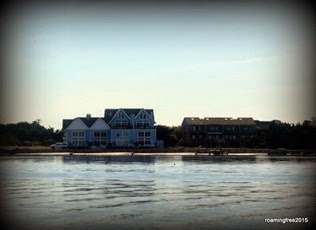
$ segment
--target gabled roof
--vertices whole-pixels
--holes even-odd
[[[183,124],[185,123],[189,125],[256,125],[256,124],[253,119],[254,118],[240,118],[234,119],[230,117],[224,118],[226,117],[207,117],[203,119],[194,117],[187,117],[183,119]]]
[[[146,111],[148,114],[153,120],[154,122],[154,114],[153,109],[132,108],[122,108],[120,109],[105,109],[104,116],[104,118],[96,117],[78,117],[74,119],[63,119],[63,123],[62,127],[64,131],[75,119],[79,119],[89,128],[99,119],[100,119],[104,120],[106,124],[109,124],[110,122],[117,113],[121,110],[130,118],[133,113],[135,117],[137,115],[143,110]]]
[[[65,130],[70,129],[86,129],[90,128],[80,119],[82,118],[76,118],[72,120],[70,124],[66,127],[65,126]]]
[[[71,124],[74,119],[63,119],[62,128],[62,130],[64,130]]]
[[[153,123],[154,121],[155,123],[154,118],[153,110],[151,109],[145,110],[147,109],[140,109],[138,113],[136,115],[136,119],[139,115],[140,117],[140,115],[143,111],[149,115],[149,116],[153,121]]]
[[[87,118],[85,117],[80,117],[81,120],[90,128],[95,122],[98,118],[96,117]]]
[[[110,129],[109,125],[105,122],[103,118],[97,118],[97,120],[92,124],[90,128],[94,130],[97,129]]]
[[[105,121],[108,123],[110,122],[113,117],[118,111],[120,109],[105,109],[104,116]]]
[[[130,119],[130,116],[127,114],[126,113],[123,109],[117,109],[115,113],[111,115],[110,113],[111,117],[111,118],[109,122],[107,123],[110,124],[111,124],[112,120],[120,113],[122,113],[127,116],[127,119]]]
[[[63,130],[65,130],[75,119],[79,119],[89,128],[99,119],[105,120],[104,119],[104,118],[93,117],[89,118],[85,117],[78,117],[74,119],[63,119]]]
[[[121,109],[105,109],[104,116],[105,121],[108,123],[112,120],[113,116]],[[133,113],[135,116],[143,109],[139,108],[122,108],[122,110],[126,113],[127,117],[128,115],[130,118]],[[150,116],[151,114],[154,121],[154,114],[153,109],[144,109]]]

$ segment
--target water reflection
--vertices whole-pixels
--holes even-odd
[[[155,184],[154,180],[134,180],[128,181],[120,179],[105,179],[103,182],[94,180],[89,182],[79,182],[75,180],[67,179],[62,184],[64,189],[63,194],[65,198],[64,202],[69,203],[67,211],[75,210],[80,211],[86,208],[90,209],[107,208],[123,206],[145,202],[151,202],[146,197],[153,197],[155,190]],[[81,206],[81,202],[86,202],[89,201],[89,205],[85,207]],[[142,200],[134,199],[133,198],[142,197]],[[124,198],[128,198],[128,201],[124,199]]]
[[[106,163],[104,164],[113,163],[155,163],[155,159],[157,159],[153,156],[65,156],[62,158],[65,163],[71,163],[75,162],[80,163],[84,162],[87,163]]]
[[[109,164],[122,163],[143,163],[154,164],[158,162],[161,163],[166,163],[171,162],[180,164],[185,163],[211,164],[214,163],[232,163],[236,164],[243,163],[250,163],[285,162],[293,162],[297,163],[302,162],[315,161],[315,157],[302,156],[257,156],[253,155],[243,156],[238,156],[235,155],[231,156],[71,156],[55,157],[55,162],[56,161],[62,160],[65,164],[80,163],[88,163],[86,164],[95,163]],[[31,159],[33,161],[50,161],[54,158],[42,157]],[[31,160],[25,157],[25,159],[20,160],[25,161]]]
[[[284,225],[264,225],[264,218],[297,217],[309,217],[312,221],[316,208],[315,169],[316,157],[258,156],[161,156],[157,157],[139,156],[109,156],[103,157],[82,156],[66,156],[64,157],[42,157],[20,158],[16,157],[0,159],[0,167],[5,173],[1,174],[1,191],[0,204],[3,214],[2,224],[8,224],[14,228],[47,229],[131,229],[151,228],[166,229],[208,229],[212,227],[223,228],[241,225],[244,228],[283,228]],[[300,225],[299,228],[305,227],[310,225]]]
[[[217,163],[247,163],[251,162],[254,163],[257,161],[258,157],[256,156],[182,156],[182,161],[190,162],[195,163],[204,163],[208,164]]]

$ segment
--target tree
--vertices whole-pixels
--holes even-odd
[[[269,147],[269,134],[270,134],[268,129],[258,129],[256,134],[252,140],[252,146],[260,148],[265,148]]]
[[[158,125],[156,126],[157,132],[157,140],[163,140],[166,147],[171,147],[182,144],[183,143],[182,139],[182,135],[181,126],[174,126],[170,127],[162,125]]]
[[[18,145],[22,145],[26,143],[29,145],[33,143],[44,145],[48,145],[52,143],[57,142],[62,140],[62,132],[59,130],[54,131],[52,127],[46,128],[40,124],[40,118],[31,123],[25,122],[20,122],[16,124],[0,124],[0,146]]]

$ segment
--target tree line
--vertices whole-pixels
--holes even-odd
[[[316,149],[316,121],[312,122],[292,124],[282,122],[277,124],[273,124],[266,128],[257,128],[257,131],[252,140],[252,147],[257,148],[277,148],[300,149]],[[37,120],[30,123],[26,122],[21,122],[14,124],[0,124],[0,146],[26,146],[37,145],[48,146],[54,143],[62,141],[63,134],[62,130],[55,130],[50,127],[46,128],[40,124],[40,120]],[[156,125],[157,133],[157,140],[163,140],[165,147],[185,146],[182,136],[182,131],[181,126],[174,126]]]
[[[28,146],[37,145],[48,146],[56,142],[60,142],[62,139],[62,135],[63,135],[61,130],[54,130],[52,127],[46,128],[40,124],[40,120],[37,120],[30,123],[28,122],[21,122],[14,124],[0,124],[0,146]]]
[[[302,124],[301,123],[293,124],[285,123],[281,122],[280,124],[273,124],[266,128],[257,129],[257,132],[253,139],[254,147],[263,148],[277,148],[298,149],[316,149],[316,124],[307,122]]]

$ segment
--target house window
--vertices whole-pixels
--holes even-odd
[[[84,146],[86,145],[85,138],[84,139],[85,135],[85,132],[83,131],[72,131],[72,137],[71,144],[74,146]]]
[[[129,142],[129,131],[125,131],[121,130],[122,131],[117,131],[115,140],[115,144],[118,146],[128,146]]]
[[[98,146],[98,145],[102,144],[100,145],[106,145],[106,132],[104,131],[95,131],[93,137],[94,135],[93,141],[94,145]]]
[[[73,137],[84,137],[84,132],[82,131],[73,131],[72,134]]]
[[[94,137],[106,137],[106,132],[102,131],[99,132],[99,131],[95,132],[94,133]]]
[[[138,123],[137,121],[136,127],[144,127],[144,128],[149,126],[149,123],[148,122],[140,121]]]
[[[128,126],[128,122],[126,121],[121,120],[117,120],[115,124],[116,127],[119,128],[126,128]]]
[[[152,144],[150,136],[151,136],[151,132],[147,131],[141,131],[143,132],[138,132],[138,144],[141,146],[148,146]]]

